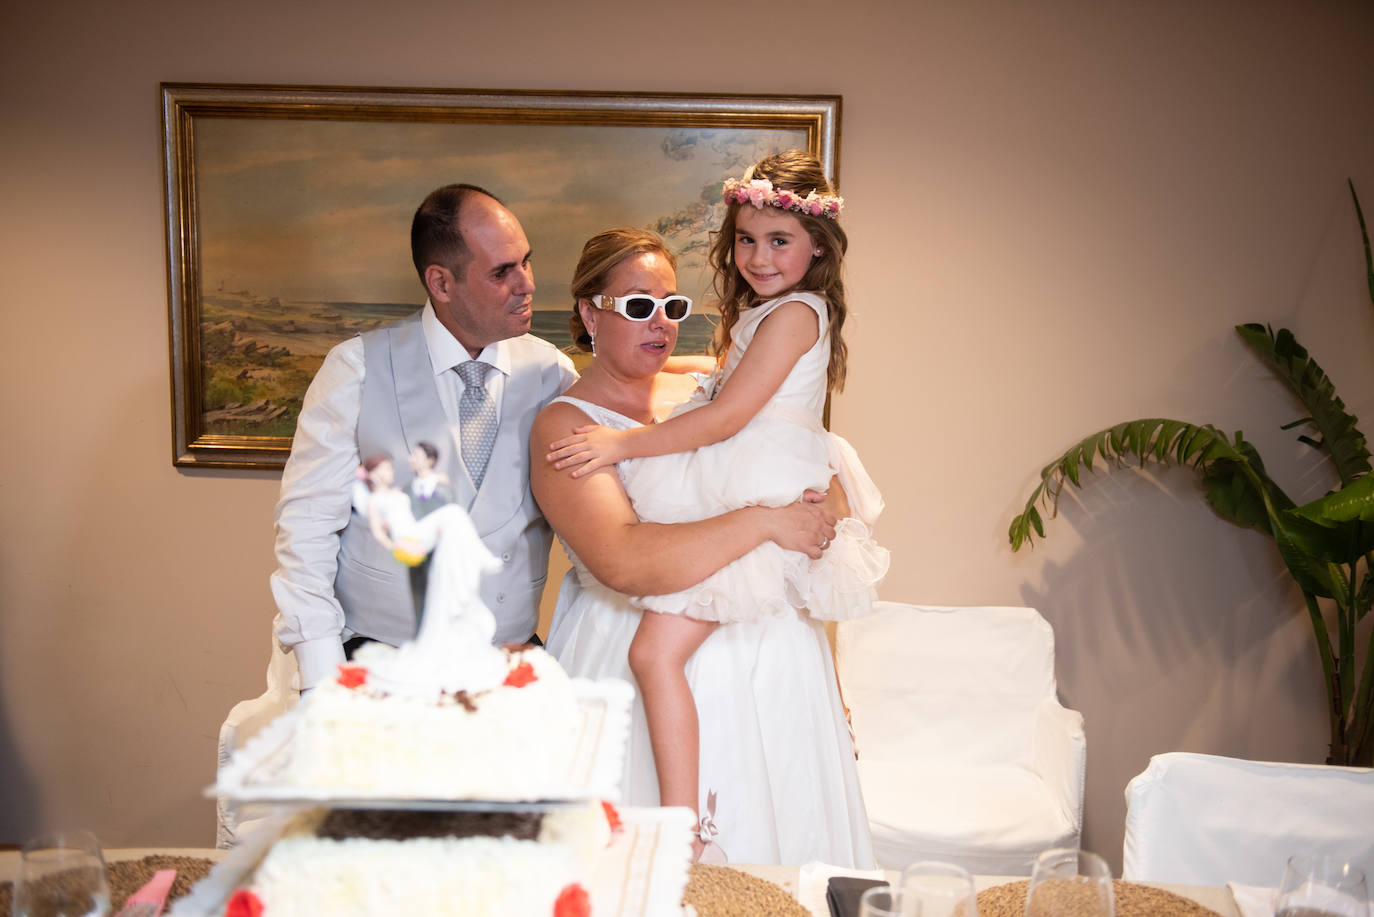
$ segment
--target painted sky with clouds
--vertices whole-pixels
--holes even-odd
[[[568,281],[582,244],[592,233],[617,225],[647,226],[702,199],[704,191],[769,151],[804,145],[803,131],[665,129],[652,127],[437,124],[220,118],[196,121],[196,175],[203,290],[246,290],[256,296],[308,301],[423,302],[423,294],[409,258],[409,226],[415,207],[432,188],[455,181],[481,185],[502,198],[522,222],[535,254],[536,308],[568,308]],[[709,280],[698,255],[683,260],[679,278],[682,291],[700,298]]]

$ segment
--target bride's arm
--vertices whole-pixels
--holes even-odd
[[[574,405],[558,402],[546,407],[536,419],[531,434],[531,488],[547,520],[590,571],[604,586],[629,595],[669,594],[690,587],[762,543],[772,540],[785,548],[820,558],[822,542],[834,537],[834,517],[820,505],[801,502],[778,508],[748,507],[697,522],[670,524],[640,522],[613,467],[578,478],[559,472],[543,460],[542,445],[589,421]]]
[[[381,505],[386,496],[386,491],[379,491],[372,494],[368,505],[369,513],[368,519],[371,532],[375,539],[386,549],[390,550],[394,549],[394,544],[389,536]]]

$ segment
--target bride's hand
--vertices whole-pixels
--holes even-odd
[[[844,518],[852,515],[846,492],[840,482],[837,476],[832,476],[827,491],[806,490],[801,498],[807,502],[823,505],[837,518]]]
[[[771,539],[782,548],[807,554],[811,559],[819,559],[835,534],[835,517],[821,505],[802,500],[789,505],[772,509],[774,527]]]
[[[573,478],[584,476],[604,467],[609,467],[630,456],[624,447],[625,431],[597,425],[574,427],[573,435],[551,443],[546,458],[558,470],[578,466],[572,473]]]

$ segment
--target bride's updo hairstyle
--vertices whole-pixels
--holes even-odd
[[[363,482],[368,491],[375,491],[375,485],[372,476],[373,473],[381,464],[390,462],[390,457],[383,455],[375,455],[363,460],[361,467],[364,472]]]
[[[847,351],[842,334],[847,308],[841,269],[848,243],[846,234],[835,215],[814,215],[790,209],[784,211],[800,220],[813,245],[822,249],[822,255],[812,257],[811,264],[795,290],[816,293],[827,301],[831,348],[828,370],[828,390],[842,391],[846,373]],[[721,321],[716,330],[716,349],[721,352],[729,345],[731,328],[739,319],[741,310],[760,304],[763,300],[749,285],[737,267],[734,255],[737,214],[748,203],[729,202],[720,228],[712,237],[708,261],[714,271],[715,294],[720,298]],[[766,157],[753,165],[741,180],[745,184],[754,179],[769,179],[774,191],[791,191],[797,199],[805,199],[813,191],[819,195],[835,195],[821,164],[812,154],[798,150],[789,150]]]
[[[580,301],[604,292],[609,275],[616,267],[628,258],[638,254],[655,253],[662,255],[676,272],[677,261],[660,236],[652,231],[628,228],[615,228],[598,233],[586,242],[574,271],[571,287],[573,309],[569,324],[574,346],[578,352],[593,353],[592,342],[580,312]]]

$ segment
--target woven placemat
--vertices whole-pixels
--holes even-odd
[[[1161,889],[1122,880],[1113,880],[1113,890],[1115,901],[1115,917],[1221,917],[1217,913],[1187,898]],[[988,888],[977,895],[979,917],[1024,917],[1029,879]]]
[[[775,884],[727,867],[691,864],[688,884],[684,892],[684,902],[693,905],[700,917],[811,917],[810,913],[784,890]],[[112,902],[120,903],[149,880],[159,869],[177,869],[177,877],[168,898],[169,902],[188,893],[192,885],[208,874],[215,864],[210,859],[165,855],[150,855],[138,860],[111,862],[107,868]],[[11,917],[12,886],[10,882],[0,882],[0,917]]]
[[[107,874],[113,906],[118,907],[132,894],[148,882],[159,869],[177,869],[177,876],[168,897],[169,902],[188,893],[193,884],[206,876],[214,866],[214,861],[204,858],[164,855],[149,855],[140,859],[112,862],[107,865]],[[12,882],[0,882],[0,917],[12,917]]]
[[[690,867],[688,883],[683,896],[684,903],[694,907],[699,917],[813,917],[810,911],[778,885],[731,868],[694,863]]]

